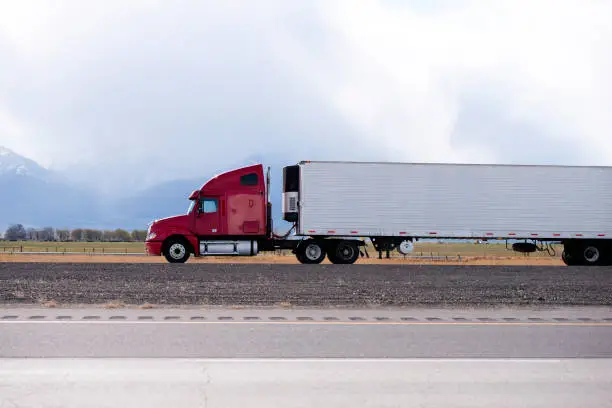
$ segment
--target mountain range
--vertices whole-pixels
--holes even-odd
[[[0,233],[6,230],[9,225],[19,223],[27,227],[40,228],[48,226],[57,228],[134,229],[146,229],[148,224],[154,219],[184,213],[188,206],[188,196],[195,189],[201,187],[208,177],[188,178],[164,182],[134,193],[110,198],[101,196],[74,183],[56,172],[44,168],[34,161],[19,155],[7,148],[0,146]],[[278,176],[272,183],[270,198],[274,209],[273,214],[275,229],[285,230],[288,225],[281,220],[281,184]]]

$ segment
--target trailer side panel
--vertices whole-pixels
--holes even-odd
[[[304,235],[459,237],[494,237],[550,239],[573,238],[599,238],[608,239],[612,237],[612,168],[602,167],[483,165],[332,162],[305,162],[300,164],[299,216],[298,233]]]

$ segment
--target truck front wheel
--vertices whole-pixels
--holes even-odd
[[[170,238],[164,245],[163,254],[169,263],[185,263],[189,259],[190,255],[189,247],[185,240],[180,238]]]
[[[306,240],[303,244],[299,245],[296,251],[296,256],[299,262],[305,264],[317,264],[321,263],[324,259],[326,255],[324,248],[320,243],[314,240]]]

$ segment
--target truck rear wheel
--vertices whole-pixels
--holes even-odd
[[[184,239],[176,238],[170,238],[164,245],[163,254],[166,259],[169,263],[184,263],[190,258],[190,253],[189,246]]]
[[[321,263],[324,259],[326,255],[323,245],[315,240],[306,240],[303,244],[299,245],[296,252],[296,256],[299,262],[305,264],[317,264]]]
[[[346,240],[347,241],[341,241],[332,245],[328,252],[328,258],[332,263],[337,264],[352,264],[358,259],[359,255],[359,250],[355,242],[350,241]]]

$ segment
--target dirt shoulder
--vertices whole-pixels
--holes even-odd
[[[0,263],[0,303],[22,304],[102,304],[115,302],[121,304],[141,305],[147,303],[158,305],[232,305],[269,306],[281,304],[301,306],[397,306],[420,305],[424,306],[541,305],[612,305],[612,267],[591,267],[455,265],[365,265],[317,265],[196,263],[179,265],[165,264],[121,263]]]

